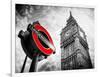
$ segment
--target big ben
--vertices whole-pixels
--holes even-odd
[[[70,15],[68,21],[67,19],[67,23],[66,25],[62,30],[61,35],[60,33],[61,39],[61,44],[60,42],[61,46],[61,70],[65,70],[78,69],[82,69],[93,68],[91,61],[91,59],[89,53],[89,48],[88,43],[86,37],[86,35],[83,29],[79,26],[77,22],[72,15],[71,11],[70,10]]]

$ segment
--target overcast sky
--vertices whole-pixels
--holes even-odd
[[[20,40],[17,36],[20,30],[24,30],[26,29],[28,24],[33,22],[35,21],[39,21],[42,26],[47,29],[47,30],[50,34],[53,40],[54,44],[56,48],[56,53],[55,55],[51,55],[47,60],[44,60],[38,63],[38,68],[40,68],[44,63],[48,61],[52,64],[53,63],[55,67],[56,70],[59,70],[60,68],[61,53],[60,46],[60,37],[61,29],[65,26],[67,22],[66,22],[69,16],[69,11],[71,11],[73,16],[76,20],[79,25],[85,32],[87,36],[87,40],[89,45],[89,52],[93,63],[94,61],[94,9],[92,8],[79,8],[75,7],[77,8],[66,7],[52,6],[53,7],[47,6],[32,6],[31,5],[30,10],[25,10],[25,16],[23,17],[19,14],[16,15],[16,72],[19,72],[23,63],[23,59],[24,61],[25,54],[22,49],[20,44]],[[28,59],[28,63],[26,67],[25,71],[28,71],[29,67],[31,61],[29,60]]]

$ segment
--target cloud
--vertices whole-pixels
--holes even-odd
[[[15,53],[16,58],[15,62],[16,66],[15,65],[16,72],[20,72],[21,66],[22,68],[23,61],[25,57],[25,53],[24,53],[20,43],[20,39],[18,38],[18,34],[20,30],[26,30],[27,26],[29,23],[33,23],[35,21],[39,21],[42,26],[47,29],[47,30],[50,34],[53,40],[54,44],[56,48],[56,53],[53,57],[52,54],[50,57],[55,61],[49,61],[43,60],[44,62],[44,64],[41,64],[42,62],[43,61],[39,62],[38,67],[38,71],[42,71],[59,70],[61,66],[61,57],[60,40],[60,33],[62,28],[65,27],[67,22],[65,21],[68,19],[69,15],[69,12],[71,9],[73,17],[75,18],[78,23],[82,28],[85,32],[86,33],[89,46],[90,49],[89,50],[90,55],[92,59],[93,62],[94,60],[94,52],[93,54],[94,50],[94,9],[90,8],[80,8],[74,7],[76,8],[68,7],[52,6],[33,5],[23,5],[22,7],[21,5],[20,13],[17,8],[16,11],[16,26],[15,24],[16,28],[16,55]],[[30,63],[31,63],[31,60],[28,60],[28,65],[26,67],[25,71],[28,72]],[[54,65],[51,63],[53,62],[57,63]]]

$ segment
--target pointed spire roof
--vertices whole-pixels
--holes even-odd
[[[71,10],[70,13],[70,17],[73,17],[72,14]]]
[[[76,21],[72,15],[72,13],[73,12],[69,11],[70,15],[67,21],[67,24],[70,24],[71,22],[76,23]]]
[[[67,21],[67,22],[73,19],[72,12],[70,10],[70,15]]]

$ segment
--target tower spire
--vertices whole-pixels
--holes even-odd
[[[72,12],[70,10],[70,17],[72,17]]]
[[[74,20],[73,19],[72,13],[73,12],[69,11],[70,14],[68,19],[67,22]]]

